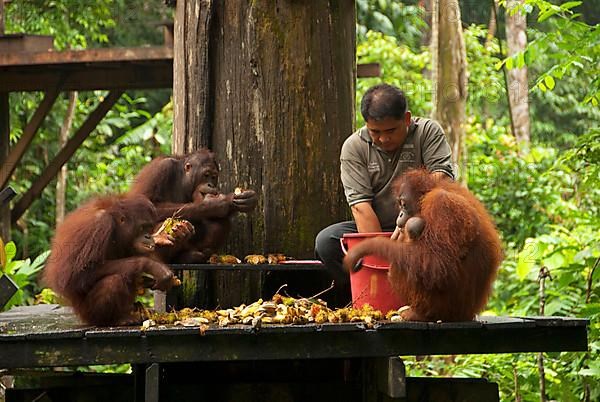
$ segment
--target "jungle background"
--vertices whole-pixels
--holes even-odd
[[[465,165],[460,178],[483,201],[495,219],[505,246],[505,258],[486,314],[518,316],[557,315],[584,317],[591,320],[588,353],[504,354],[406,358],[408,375],[463,376],[485,377],[499,384],[502,400],[529,401],[539,400],[582,401],[600,400],[600,292],[598,288],[600,252],[598,237],[600,230],[600,110],[598,105],[600,82],[600,0],[566,1],[523,0],[507,6],[506,2],[460,0],[462,32],[465,43],[468,76],[465,130]],[[12,230],[12,242],[6,244],[4,270],[21,288],[6,307],[42,302],[48,298],[36,279],[48,252],[56,221],[94,194],[126,191],[137,171],[153,157],[171,152],[172,109],[171,91],[128,91],[71,159],[63,173],[67,184],[49,185]],[[131,0],[25,0],[6,3],[6,33],[22,32],[53,35],[56,49],[154,45],[163,43],[159,23],[172,18],[172,10],[161,0],[138,2]],[[411,112],[418,116],[431,116],[433,84],[431,71],[430,24],[427,1],[357,0],[357,63],[380,62],[382,77],[357,79],[356,92],[357,105],[367,87],[382,81],[397,85],[406,91]],[[19,193],[24,193],[60,147],[60,134],[80,125],[106,94],[101,91],[65,94],[55,105],[9,183]],[[515,125],[507,100],[507,71],[526,67],[529,128],[528,141],[516,140]],[[10,145],[15,144],[43,95],[37,93],[11,93]],[[524,50],[507,58],[506,15],[526,14],[527,44]],[[358,112],[356,126],[363,124]],[[540,379],[540,362],[545,369]],[[545,286],[540,294],[540,280]]]

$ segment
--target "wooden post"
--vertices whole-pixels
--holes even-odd
[[[355,0],[341,0],[336,2],[243,0],[232,2],[190,0],[177,2],[174,53],[174,123],[173,152],[189,151],[206,142],[217,154],[221,168],[221,189],[228,192],[237,187],[255,189],[259,195],[259,205],[253,213],[236,216],[226,250],[240,257],[250,253],[279,252],[298,258],[312,258],[316,233],[325,226],[348,217],[339,170],[339,152],[344,139],[352,132],[354,117],[355,45]],[[233,284],[215,285],[226,288]]]
[[[9,138],[10,129],[9,128],[9,94],[6,92],[0,92],[0,175],[9,168],[6,164],[10,147]],[[0,239],[6,241],[10,240],[10,230],[11,226],[10,215],[10,208],[4,208],[0,206]],[[5,34],[4,4],[4,0],[0,0],[0,35]]]
[[[10,168],[6,163],[9,151],[9,135],[10,131],[9,122],[9,94],[5,92],[0,92],[0,170],[0,174]],[[11,219],[10,218],[10,208],[0,206],[0,237],[6,242],[10,240]]]

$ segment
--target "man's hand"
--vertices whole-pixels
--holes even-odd
[[[256,206],[258,202],[257,196],[255,191],[251,190],[245,190],[238,194],[233,194],[233,205],[236,210],[242,212],[249,212],[253,210]]]
[[[402,232],[402,230],[400,227],[396,226],[396,227],[390,238],[392,240],[397,241],[395,240],[400,240]]]

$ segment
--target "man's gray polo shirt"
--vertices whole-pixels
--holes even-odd
[[[408,169],[425,166],[431,172],[441,171],[454,179],[454,174],[451,157],[451,149],[439,124],[429,119],[414,117],[409,128],[407,137],[402,147],[394,152],[389,153],[382,150],[372,142],[366,127],[361,128],[346,139],[342,147],[340,156],[341,168],[341,177],[347,201],[350,206],[361,202],[370,201],[375,212],[379,219],[382,228],[394,228],[398,210],[396,201],[392,193],[391,185],[394,178],[399,176]]]

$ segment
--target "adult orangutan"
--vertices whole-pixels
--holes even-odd
[[[249,212],[257,205],[256,193],[252,190],[246,190],[238,194],[224,194],[217,191],[219,168],[214,154],[207,149],[203,148],[192,153],[180,156],[160,157],[153,160],[139,172],[129,194],[139,194],[148,197],[156,207],[159,221],[172,216],[192,222],[197,235],[181,249],[169,250],[168,254],[161,254],[164,261],[184,263],[201,263],[208,259],[207,251],[198,249],[197,245],[203,241],[201,237],[207,233],[206,226],[207,219],[213,222],[209,235],[224,240],[229,232],[229,220],[236,212]],[[194,202],[194,191],[201,189],[197,194]],[[222,241],[213,242],[207,241],[213,245]],[[204,196],[209,192],[211,196]]]
[[[161,290],[167,290],[177,282],[172,272],[166,265],[149,257],[155,249],[155,240],[150,234],[157,218],[154,206],[147,198],[140,196],[108,196],[91,200],[67,216],[63,223],[57,227],[52,243],[51,253],[44,270],[44,282],[60,295],[70,302],[76,314],[86,323],[96,325],[124,325],[142,322],[140,312],[135,306],[135,297],[139,288],[146,286]],[[158,239],[161,245],[169,245],[171,240],[164,238]]]
[[[366,255],[373,254],[386,258],[391,264],[389,278],[396,291],[404,297],[410,307],[402,313],[404,319],[419,321],[457,321],[472,320],[486,305],[497,271],[502,259],[501,243],[493,222],[482,203],[464,187],[452,181],[434,176],[423,169],[416,169],[407,172],[395,181],[394,188],[400,210],[395,231],[391,238],[379,237],[363,241],[349,251],[344,260],[344,266],[348,269],[360,269],[360,259]]]

